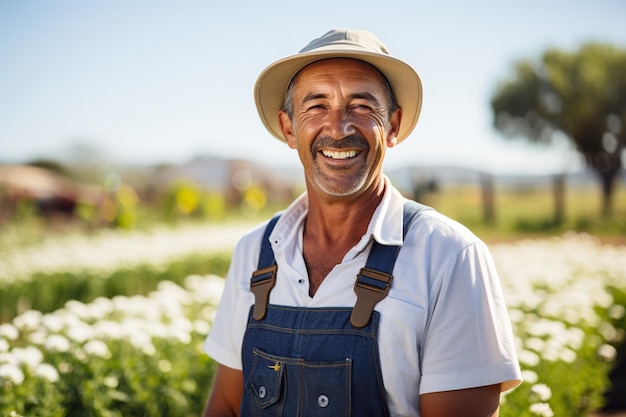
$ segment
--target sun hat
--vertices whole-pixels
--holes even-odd
[[[312,41],[298,53],[272,63],[261,72],[255,84],[254,93],[257,110],[264,125],[272,135],[281,141],[285,141],[278,120],[278,113],[282,106],[289,83],[300,70],[312,62],[329,58],[355,58],[371,64],[384,74],[388,80],[402,110],[402,119],[397,138],[397,144],[405,139],[415,127],[420,113],[422,101],[422,86],[420,78],[416,71],[407,63],[390,55],[387,47],[370,32],[363,30],[334,29]]]

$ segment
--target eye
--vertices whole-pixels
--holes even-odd
[[[360,112],[369,112],[373,111],[373,107],[371,105],[364,103],[356,103],[351,106],[351,108],[352,110]]]
[[[325,106],[322,104],[312,104],[314,105],[309,105],[306,109],[307,112],[316,112],[321,111],[325,109]]]

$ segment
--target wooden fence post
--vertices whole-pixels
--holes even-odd
[[[481,181],[482,198],[483,208],[483,220],[487,225],[491,225],[495,224],[496,212],[495,214],[494,180],[492,174],[482,173],[480,177]]]

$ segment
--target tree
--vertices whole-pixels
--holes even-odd
[[[622,166],[622,156],[626,147],[626,51],[610,44],[588,43],[572,53],[549,48],[538,61],[520,60],[515,64],[513,77],[500,83],[491,101],[495,127],[508,138],[522,137],[532,142],[551,143],[558,134],[565,135],[583,157],[587,165],[598,175],[602,188],[602,209],[605,216],[611,215],[612,198],[614,183]]]

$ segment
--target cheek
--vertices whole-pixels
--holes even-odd
[[[318,117],[314,117],[307,115],[301,115],[294,118],[293,123],[293,127],[296,137],[301,138],[304,136],[310,135],[317,130],[323,125],[323,121]]]

